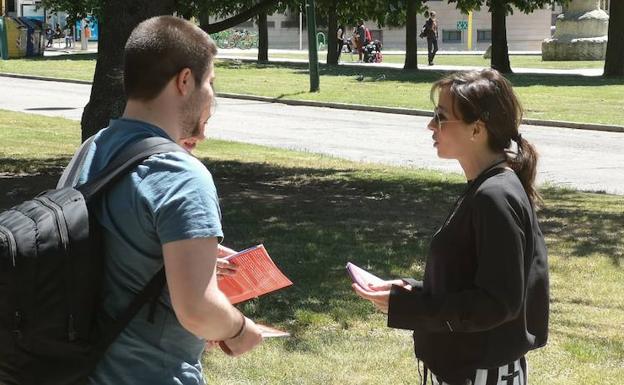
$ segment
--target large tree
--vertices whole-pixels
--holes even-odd
[[[527,14],[532,12],[547,5],[551,5],[555,3],[564,4],[570,0],[448,0],[449,3],[457,3],[457,8],[466,13],[473,10],[480,10],[482,5],[486,5],[491,13],[492,39],[492,44],[491,67],[503,73],[511,73],[512,71],[509,59],[509,54],[506,31],[506,16],[514,12],[514,7]]]
[[[615,0],[610,3],[609,15],[610,14],[607,48],[604,72],[604,76],[611,77],[624,77],[624,1],[620,0]]]
[[[79,12],[74,10],[75,14],[83,15],[91,11],[97,14],[100,28],[98,51],[98,58],[89,102],[84,110],[81,123],[83,140],[92,135],[107,125],[110,119],[121,115],[126,101],[124,96],[122,79],[123,53],[125,43],[131,32],[140,22],[151,17],[161,15],[170,15],[176,12],[188,17],[193,16],[199,17],[197,2],[192,0],[44,0],[43,6],[53,9],[67,10],[84,8]],[[205,26],[207,32],[212,33],[227,29],[256,16],[260,12],[275,5],[278,0],[262,0],[250,7],[224,20]],[[227,0],[219,0],[219,4],[227,3]],[[204,4],[209,5],[211,0],[204,0]],[[238,4],[241,2],[232,0],[228,2]]]

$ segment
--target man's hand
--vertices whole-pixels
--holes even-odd
[[[217,261],[216,272],[218,276],[230,276],[236,274],[238,267],[236,264],[229,262],[229,261],[222,258],[218,258]]]
[[[238,336],[219,342],[219,346],[224,353],[234,357],[239,356],[251,350],[263,341],[263,338],[260,330],[251,319],[245,317],[245,324],[242,331]]]
[[[234,264],[226,260],[225,257],[236,253],[236,251],[227,247],[223,246],[219,244],[217,247],[217,264],[216,271],[218,276],[227,276],[236,274],[238,267]]]

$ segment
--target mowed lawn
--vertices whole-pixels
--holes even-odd
[[[386,328],[386,318],[353,294],[343,265],[349,260],[387,278],[407,276],[422,277],[425,257],[430,239],[465,184],[459,175],[355,163],[329,157],[221,141],[209,141],[197,148],[197,155],[213,173],[221,198],[226,245],[239,249],[263,242],[277,264],[294,283],[292,287],[240,305],[254,319],[288,330],[293,335],[289,338],[267,340],[259,349],[234,360],[217,351],[206,352],[203,361],[208,383],[221,385],[260,384],[346,385],[413,384],[419,381],[409,333]],[[550,188],[542,190],[546,206],[538,213],[549,249],[551,273],[551,307],[550,338],[547,347],[529,354],[530,384],[553,385],[580,385],[624,384],[624,197]],[[68,120],[0,111],[0,208],[7,208],[53,185],[79,142],[79,124]]]
[[[217,62],[215,86],[218,92],[266,96],[271,98],[307,100],[432,110],[432,103],[429,97],[429,91],[432,83],[448,73],[438,71],[405,71],[398,69],[373,67],[321,66],[320,93],[309,93],[309,74],[306,64],[270,65],[223,60]],[[604,124],[624,125],[624,79],[609,79],[571,75],[547,75],[513,74],[508,76],[525,107],[525,118]],[[95,64],[95,55],[83,54],[40,58],[0,61],[0,72],[17,73],[69,79],[92,81]]]

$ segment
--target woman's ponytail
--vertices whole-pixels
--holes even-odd
[[[537,208],[543,203],[542,199],[539,193],[535,187],[535,181],[537,170],[538,154],[534,146],[525,139],[519,134],[514,138],[512,140],[517,143],[517,151],[515,156],[511,156],[507,152],[507,160],[511,167],[516,173],[532,205]]]

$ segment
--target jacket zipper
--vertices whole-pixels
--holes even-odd
[[[70,258],[69,251],[69,236],[66,221],[62,209],[59,205],[47,197],[43,196],[35,198],[35,199],[52,212],[55,218],[63,249],[68,259]],[[67,281],[68,309],[68,328],[67,332],[69,341],[75,341],[77,337],[77,332],[75,328],[75,324],[73,304],[70,298],[72,294],[73,290],[71,282],[71,277],[67,277]],[[72,260],[68,260],[67,263],[71,264]],[[71,265],[67,267],[71,269]]]

